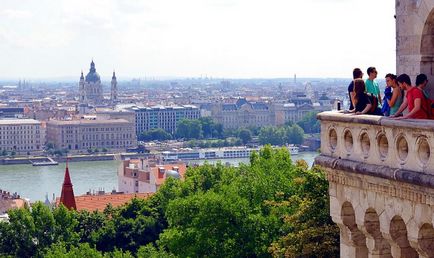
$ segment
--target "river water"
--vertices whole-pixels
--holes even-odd
[[[65,163],[61,163],[57,166],[52,166],[34,167],[30,165],[0,165],[0,189],[12,192],[16,192],[25,198],[29,198],[31,202],[39,200],[44,201],[46,193],[51,201],[54,195],[59,198],[64,177]],[[84,194],[89,190],[93,191],[104,190],[107,192],[117,189],[117,161],[88,161],[84,162],[69,162],[69,169],[75,195],[80,195]],[[303,152],[293,156],[293,160],[304,159],[310,165],[312,165],[314,158],[319,154],[316,152]],[[224,164],[227,162],[234,165],[238,165],[238,163],[249,163],[249,158],[244,159],[230,159],[220,160]],[[204,160],[189,161],[190,165],[192,163],[202,164]],[[209,163],[216,163],[218,160],[208,160]]]

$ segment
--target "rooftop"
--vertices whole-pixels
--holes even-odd
[[[87,195],[75,196],[76,206],[78,211],[85,210],[90,212],[98,210],[99,211],[103,211],[109,203],[114,207],[118,207],[128,202],[134,198],[146,199],[152,195],[152,193],[133,193],[129,194],[119,193],[114,194],[94,195]],[[58,197],[56,200],[56,206],[60,202]]]
[[[37,120],[31,119],[1,119],[0,121],[0,125],[26,125],[33,124],[37,125],[41,124],[41,122]]]
[[[81,119],[79,120],[51,120],[47,122],[47,124],[62,125],[90,125],[109,124],[123,124],[130,123],[130,122],[124,119],[99,119],[93,120]]]

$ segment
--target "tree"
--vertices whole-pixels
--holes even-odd
[[[177,125],[176,134],[177,138],[194,139],[198,139],[202,138],[202,129],[201,124],[199,120],[194,120],[182,119],[182,121],[181,119]]]
[[[211,117],[201,117],[200,119],[199,117],[200,124],[201,122],[203,137],[206,138],[212,138],[213,136],[214,122]]]
[[[49,141],[46,145],[46,149],[48,150],[53,149],[55,148],[54,144],[50,142]]]
[[[285,136],[285,129],[282,127],[278,128],[269,126],[271,127],[265,127],[261,128],[259,135],[259,142],[262,144],[281,145],[285,144],[286,141]]]
[[[0,256],[35,257],[193,257],[201,256],[218,257],[267,257],[271,255],[282,257],[338,257],[339,239],[339,229],[332,222],[329,215],[328,184],[324,173],[318,168],[309,169],[305,162],[292,162],[289,152],[286,148],[274,149],[267,145],[259,151],[252,154],[250,165],[242,164],[238,167],[226,167],[222,164],[212,165],[207,164],[197,167],[188,168],[184,180],[167,179],[157,192],[148,199],[134,199],[127,204],[117,208],[109,206],[102,212],[84,212],[70,211],[61,206],[52,211],[41,203],[37,203],[31,208],[11,210],[9,223],[0,222]]]
[[[286,242],[288,235],[297,236],[304,246],[318,247],[309,253],[308,257],[325,257],[329,254],[337,255],[338,241],[337,227],[332,224],[328,212],[327,181],[321,171],[310,171],[304,163],[293,164],[286,148],[274,150],[268,145],[258,153],[252,154],[251,165],[242,165],[238,168],[226,168],[221,165],[214,166],[206,165],[191,169],[187,173],[185,182],[175,185],[170,191],[173,195],[168,202],[165,212],[169,226],[160,236],[159,244],[161,248],[182,257],[195,256],[238,257],[266,256],[270,253],[278,255],[277,248],[293,250],[294,257],[302,257],[309,249],[300,248],[299,242],[289,244],[294,245],[295,249]],[[313,225],[320,230],[313,236],[307,235],[307,225]],[[292,223],[305,223],[298,228]],[[328,240],[323,243],[316,240]],[[320,232],[325,234],[321,239]],[[287,220],[290,216],[294,221]],[[309,215],[300,217],[303,213]]]
[[[318,113],[313,111],[308,113],[297,123],[306,133],[319,133],[320,131],[320,124],[316,117],[317,114]]]
[[[250,130],[245,128],[241,129],[240,129],[238,133],[238,136],[241,140],[243,144],[245,144],[251,140],[252,138],[252,134]]]
[[[304,131],[301,127],[296,124],[295,124],[290,127],[287,128],[286,135],[286,139],[287,143],[292,144],[302,144],[304,139],[303,137],[304,135]]]
[[[163,141],[172,139],[172,135],[161,128],[156,128],[148,131],[144,131],[140,136],[139,134],[139,140],[142,141],[150,141],[154,140]]]

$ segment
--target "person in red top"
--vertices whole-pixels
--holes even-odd
[[[416,87],[411,86],[411,82],[410,77],[406,74],[402,74],[397,77],[398,84],[401,89],[406,91],[406,101],[401,105],[396,114],[401,114],[408,105],[408,113],[401,117],[395,117],[395,119],[405,119],[409,118],[416,119],[428,119],[428,115],[422,108],[423,101],[424,97],[422,91]]]

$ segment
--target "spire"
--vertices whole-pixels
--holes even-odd
[[[76,206],[74,194],[73,189],[73,185],[72,185],[69,173],[68,162],[68,157],[66,160],[66,166],[64,180],[61,193],[60,202],[61,203],[67,208],[77,210]]]
[[[82,72],[81,70],[81,73],[80,80],[84,80],[83,70]]]
[[[115,71],[113,71],[113,74],[112,79],[116,79]]]
[[[96,71],[95,66],[95,62],[94,64],[93,58],[90,65],[90,72],[95,72]]]

